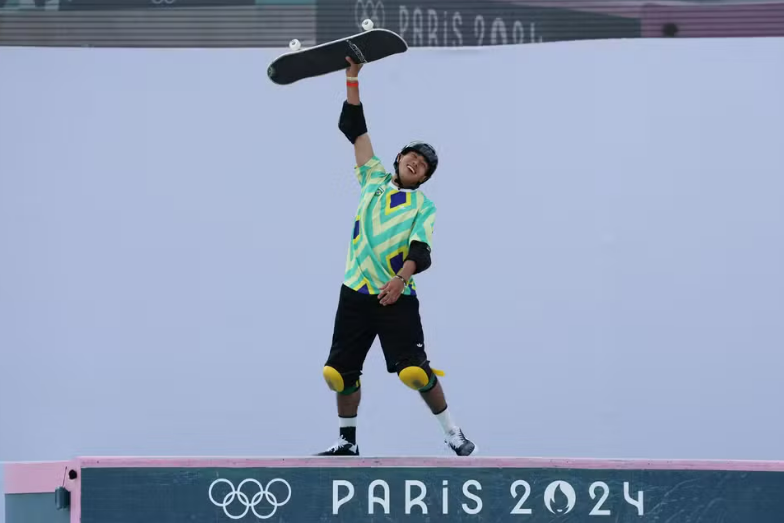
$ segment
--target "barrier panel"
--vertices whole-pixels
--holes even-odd
[[[576,459],[481,458],[150,458],[85,457],[68,462],[36,464],[13,463],[6,466],[6,523],[212,523],[262,520],[282,523],[379,521],[392,522],[554,522],[587,523],[606,520],[627,522],[704,521],[728,523],[779,523],[784,512],[784,462],[600,460]]]

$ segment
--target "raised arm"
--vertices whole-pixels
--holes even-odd
[[[359,95],[358,75],[362,65],[354,62],[350,57],[345,57],[350,65],[346,70],[347,96],[339,120],[339,128],[350,142],[354,145],[356,165],[361,166],[367,163],[375,154],[368,134],[362,106]]]

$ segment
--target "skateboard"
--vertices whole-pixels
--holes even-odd
[[[305,79],[343,70],[350,66],[345,58],[348,56],[358,64],[370,63],[408,50],[407,44],[403,38],[393,31],[379,28],[374,30],[371,20],[367,19],[362,24],[363,32],[351,36],[302,49],[299,40],[292,40],[289,45],[291,52],[280,55],[270,63],[267,73],[271,81],[280,85],[286,85]]]

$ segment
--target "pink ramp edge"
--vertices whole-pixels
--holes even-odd
[[[53,495],[56,488],[63,486],[71,492],[70,523],[80,523],[81,513],[81,470],[77,460],[69,461],[43,462],[13,462],[4,464],[5,494],[12,494],[49,493]],[[77,478],[73,480],[69,479],[68,474],[69,470],[76,470]]]
[[[602,469],[696,470],[761,471],[784,471],[784,461],[718,460],[666,460],[567,458],[526,458],[504,457],[468,458],[432,457],[371,458],[295,457],[82,457],[78,461],[82,468],[137,467],[173,467],[280,468],[295,467],[299,468],[328,467],[358,468],[381,467],[475,468],[480,467],[503,468],[557,468]]]

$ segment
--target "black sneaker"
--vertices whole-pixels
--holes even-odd
[[[357,445],[349,442],[345,438],[341,437],[337,442],[325,451],[317,454],[317,456],[359,456],[359,450]]]
[[[448,446],[459,456],[470,456],[476,449],[476,445],[465,437],[462,429],[457,429],[451,433],[445,440]]]

